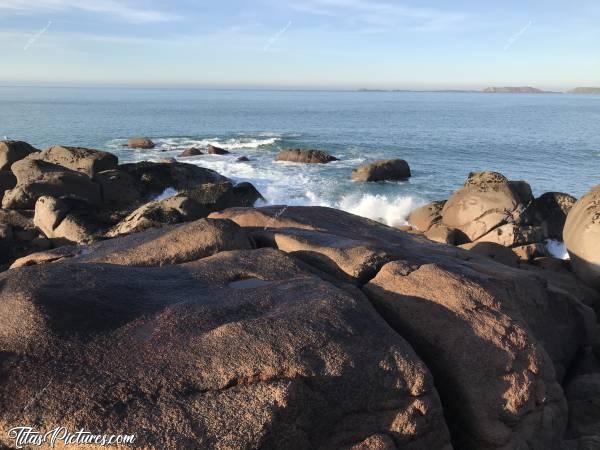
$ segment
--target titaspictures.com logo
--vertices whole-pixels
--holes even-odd
[[[54,449],[58,444],[61,447],[91,445],[104,447],[113,446],[124,446],[133,444],[136,438],[132,433],[131,435],[125,434],[118,435],[110,434],[95,434],[84,429],[73,432],[69,431],[66,427],[58,427],[46,432],[39,431],[32,427],[24,426],[11,428],[8,432],[9,439],[13,440],[15,448],[20,449],[31,447],[38,447],[47,446]]]

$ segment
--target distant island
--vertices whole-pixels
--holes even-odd
[[[464,90],[456,89],[434,90],[422,90],[400,89],[368,89],[366,88],[358,89],[358,92],[423,92],[446,93],[474,93],[527,94],[562,94],[565,92],[547,91],[529,86],[522,86],[518,87],[488,87],[482,90]],[[600,95],[600,87],[578,87],[566,92],[570,94],[589,94]]]
[[[528,87],[489,87],[483,90],[484,93],[500,93],[523,94],[541,94],[552,93],[556,93],[558,92],[546,91],[536,88],[526,86]]]
[[[578,87],[574,89],[567,92],[573,94],[591,94],[600,95],[600,87]]]

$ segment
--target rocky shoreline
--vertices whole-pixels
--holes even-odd
[[[249,183],[235,184],[214,171],[179,162],[119,164],[114,154],[58,145],[42,152],[24,143],[2,142],[0,148],[2,207],[0,211],[0,247],[4,272],[0,273],[0,448],[14,448],[7,430],[25,424],[48,430],[59,426],[105,433],[136,434],[135,448],[162,448],[531,449],[592,449],[600,447],[600,330],[599,241],[600,192],[597,187],[578,201],[567,194],[549,193],[535,199],[527,182],[509,180],[495,172],[474,173],[450,199],[425,206],[409,216],[410,225],[401,230],[337,210],[321,207],[253,206],[262,195]],[[543,254],[543,241],[564,236],[572,261],[559,260]],[[382,165],[410,177],[407,167],[380,162],[372,166],[378,180]],[[304,162],[327,163],[327,155],[312,152]],[[303,154],[293,150],[288,157],[303,162]]]

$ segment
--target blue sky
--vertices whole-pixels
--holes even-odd
[[[597,0],[493,1],[456,0],[452,1],[282,0],[226,0],[206,2],[187,0],[0,0],[0,47],[3,59],[0,71],[0,82],[9,83],[200,86],[206,87],[339,88],[480,88],[490,85],[531,85],[551,89],[600,85],[600,4]]]

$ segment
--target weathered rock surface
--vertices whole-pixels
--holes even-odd
[[[25,142],[5,140],[0,142],[0,171],[6,171],[10,170],[13,163],[26,157],[32,153],[39,152],[39,150]]]
[[[421,232],[426,232],[435,224],[441,222],[442,218],[442,211],[446,201],[436,201],[423,206],[415,210],[409,215],[408,222]]]
[[[497,243],[491,242],[477,242],[473,243],[461,244],[459,247],[466,250],[486,256],[498,262],[511,267],[519,267],[519,259],[513,250],[507,248]]]
[[[469,242],[469,239],[459,230],[450,228],[442,224],[439,223],[432,226],[429,230],[424,233],[424,236],[430,240],[436,242],[451,245],[460,245]]]
[[[214,146],[210,144],[208,144],[207,148],[207,152],[208,154],[219,155],[225,155],[230,153],[229,151],[217,146]]]
[[[600,186],[597,186],[579,200],[572,208],[567,218],[563,234],[565,243],[570,256],[573,268],[578,275],[586,282],[600,290]]]
[[[69,169],[83,173],[92,178],[99,172],[116,169],[118,164],[118,158],[114,155],[110,153],[102,151],[78,147],[54,146],[40,153],[39,158],[45,161],[65,167]]]
[[[136,149],[151,149],[155,147],[155,144],[151,139],[142,137],[137,137],[139,138],[132,138],[128,140],[128,147]]]
[[[352,175],[352,179],[356,181],[373,182],[392,180],[403,180],[411,177],[411,171],[407,161],[400,159],[393,159],[391,160],[379,160],[369,164],[364,165],[353,170]]]
[[[481,173],[472,173],[463,188],[454,193],[446,203],[442,212],[443,222],[446,226],[459,229],[465,233],[471,241],[475,241],[501,225],[509,223],[518,223],[524,210],[533,200],[531,189],[525,182],[511,182],[502,175],[494,172],[483,172]]]
[[[15,162],[12,166],[12,170],[17,179],[17,184],[15,188],[5,192],[2,204],[4,209],[33,209],[38,198],[42,196],[67,197],[82,200],[92,204],[97,204],[101,203],[100,187],[84,174],[61,166],[36,159],[27,159]]]
[[[276,161],[283,161],[314,164],[325,164],[334,161],[338,159],[323,151],[317,150],[291,149],[280,152],[276,157]]]
[[[514,224],[506,224],[496,228],[478,239],[477,242],[491,242],[499,244],[506,247],[516,247],[541,242],[544,238],[544,234],[541,227],[525,226],[521,226]]]
[[[35,206],[34,225],[48,238],[54,241],[55,245],[62,245],[74,243],[83,243],[88,242],[94,239],[95,235],[99,230],[99,226],[89,212],[88,205],[76,200],[66,199],[59,199],[43,196],[38,199]]]
[[[159,228],[166,225],[175,224],[198,219],[207,216],[210,211],[194,200],[185,196],[175,196],[163,200],[150,202],[145,204],[134,211],[125,218],[106,233],[106,236],[112,238],[119,236],[138,232],[152,228]]]
[[[157,268],[143,268],[87,263],[57,263],[11,270],[0,275],[0,352],[3,370],[0,385],[0,442],[8,442],[7,429],[25,423],[42,423],[46,430],[60,425],[75,429],[88,424],[111,433],[137,433],[136,445],[151,448],[347,448],[385,436],[398,448],[416,450],[425,448],[450,450],[450,445],[440,403],[429,372],[408,344],[387,326],[364,297],[354,297],[304,272],[288,257],[271,249],[225,253],[182,265]],[[27,407],[34,398],[35,408]]]
[[[577,281],[572,275],[557,276],[532,268],[531,272],[500,265],[474,253],[430,243],[418,237],[399,232],[368,220],[326,208],[266,207],[251,209],[233,209],[210,215],[215,218],[229,218],[259,236],[274,235],[275,239],[256,240],[259,245],[273,245],[291,252],[305,251],[311,256],[304,261],[325,261],[348,275],[362,263],[360,257],[341,259],[343,246],[347,239],[359,240],[364,248],[380,250],[384,257],[393,260],[383,266],[372,280],[363,289],[389,324],[412,344],[434,373],[457,448],[487,449],[516,448],[557,449],[567,422],[567,409],[560,382],[581,348],[589,344],[596,317],[576,291]],[[361,281],[372,276],[372,271]],[[322,237],[328,235],[329,242]]]
[[[190,223],[150,230],[114,239],[99,242],[86,246],[65,246],[52,250],[26,256],[14,262],[11,268],[15,268],[68,259],[72,261],[91,263],[103,263],[130,266],[161,266],[184,263],[211,256],[220,252],[232,250],[252,250],[252,244],[246,233],[236,224],[227,220],[202,219]]]

